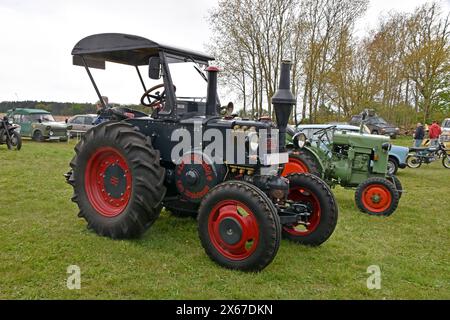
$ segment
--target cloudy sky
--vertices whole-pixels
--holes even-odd
[[[95,102],[96,95],[83,68],[72,66],[71,50],[78,40],[90,34],[109,32],[136,34],[158,41],[202,51],[209,38],[210,34],[206,18],[210,9],[216,4],[216,0],[157,0],[79,0],[75,1],[45,0],[0,0],[0,101],[23,100],[43,100],[75,102]],[[112,101],[122,103],[137,103],[142,91],[135,72],[128,67],[108,64],[106,70],[94,70],[94,76],[103,94],[108,95]],[[380,13],[386,13],[392,10],[411,11],[426,0],[372,0],[366,16],[357,26],[359,34],[375,26]],[[441,0],[445,10],[450,10],[450,0]]]

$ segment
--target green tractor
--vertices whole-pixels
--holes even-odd
[[[314,174],[320,177],[332,187],[339,185],[345,188],[356,188],[355,201],[361,211],[370,215],[389,216],[396,210],[403,191],[400,180],[396,176],[387,174],[388,154],[391,147],[388,137],[362,133],[362,125],[360,132],[338,131],[334,124],[327,127],[314,132],[308,137],[303,133],[291,132],[291,137],[287,139],[287,147],[290,152],[289,163],[285,165],[283,175],[286,176],[292,173],[307,172]]]

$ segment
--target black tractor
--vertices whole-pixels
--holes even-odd
[[[338,213],[336,202],[328,186],[317,177],[309,174],[292,174],[285,178],[281,176],[284,164],[289,160],[284,148],[286,126],[295,100],[290,90],[290,62],[283,62],[280,78],[280,88],[272,99],[277,117],[277,128],[270,122],[227,120],[220,116],[221,107],[217,92],[218,69],[207,64],[215,58],[201,53],[162,45],[141,37],[122,34],[98,34],[82,39],[72,50],[74,64],[85,68],[103,106],[103,113],[107,120],[89,130],[75,148],[76,154],[70,164],[72,170],[65,175],[74,190],[73,201],[79,206],[79,216],[87,221],[88,227],[100,235],[116,239],[137,237],[144,233],[157,219],[163,207],[171,211],[198,212],[198,232],[202,245],[210,258],[224,267],[246,271],[260,271],[275,258],[282,235],[291,240],[304,245],[317,246],[327,240],[335,229]],[[137,73],[144,92],[140,100],[141,104],[150,108],[148,114],[126,108],[111,108],[104,102],[91,73],[91,68],[105,69],[105,61],[132,66]],[[140,68],[147,67],[150,80],[144,81]],[[161,82],[147,89],[147,81]]]

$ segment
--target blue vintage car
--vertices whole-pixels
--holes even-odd
[[[307,125],[299,125],[295,128],[291,126],[288,127],[288,140],[295,132],[303,132],[308,139],[312,139],[316,131],[329,127],[332,125],[336,125],[336,130],[340,131],[344,131],[359,132],[360,127],[351,125],[343,124],[309,124]],[[387,167],[388,174],[395,175],[400,167],[402,169],[407,166],[406,161],[409,152],[409,148],[401,146],[393,145],[389,153],[388,168]],[[367,128],[365,128],[365,134],[370,134]]]

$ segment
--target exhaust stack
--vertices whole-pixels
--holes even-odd
[[[206,116],[216,116],[217,114],[217,100],[218,102],[217,93],[217,79],[219,70],[218,68],[213,66],[209,66],[206,70],[208,75],[207,74],[208,80],[207,92],[206,105]]]
[[[291,113],[296,100],[290,89],[290,70],[292,65],[291,61],[287,60],[283,60],[281,66],[279,85],[279,89],[278,89],[272,98],[272,102],[275,112],[277,124],[279,131],[279,148],[280,152],[284,152],[285,148],[286,130]]]

